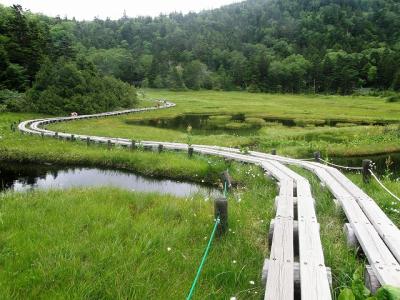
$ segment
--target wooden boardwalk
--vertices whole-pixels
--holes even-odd
[[[266,288],[265,299],[294,299],[296,295],[301,295],[301,299],[331,299],[329,282],[330,270],[325,266],[322,246],[319,233],[319,226],[314,206],[315,201],[312,195],[309,182],[301,176],[284,165],[291,164],[313,171],[335,197],[340,204],[347,217],[349,224],[346,228],[353,232],[358,243],[367,257],[369,264],[368,268],[381,284],[388,284],[400,287],[400,231],[384,213],[374,201],[340,172],[334,168],[314,162],[308,162],[259,152],[241,153],[238,149],[224,147],[201,145],[192,145],[194,152],[206,155],[215,155],[239,161],[258,165],[279,182],[279,194],[276,199],[276,216],[272,223],[272,240],[269,259],[265,261],[263,271]],[[127,147],[134,146],[131,140],[120,138],[92,136],[50,131],[41,127],[52,123],[120,115],[174,107],[174,103],[164,101],[157,107],[135,109],[89,115],[32,120],[21,122],[18,127],[21,132],[64,139],[76,139],[90,142]],[[155,149],[161,144],[165,150],[175,150],[188,151],[188,145],[180,143],[141,141],[140,146]],[[297,244],[299,249],[294,249]]]

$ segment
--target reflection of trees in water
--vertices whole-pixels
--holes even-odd
[[[60,169],[57,167],[49,165],[48,166],[44,165],[25,164],[19,163],[5,163],[1,162],[0,165],[0,190],[8,189],[12,188],[15,182],[17,181],[23,185],[29,185],[31,186],[36,185],[39,179],[45,179],[47,174],[51,174],[55,178],[57,178]]]

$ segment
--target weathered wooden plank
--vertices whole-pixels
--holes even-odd
[[[294,272],[293,265],[294,260],[293,243],[293,218],[287,218],[277,217],[275,220],[275,226],[270,257],[270,263],[264,300],[274,300],[278,299],[287,300],[293,300],[294,294],[294,280],[293,276]]]
[[[331,299],[329,280],[326,267],[325,267],[321,241],[319,233],[319,225],[317,222],[314,205],[314,200],[311,195],[311,190],[308,181],[288,168],[277,162],[271,163],[282,172],[294,180],[297,190],[298,229],[300,278],[301,295],[302,299],[320,299],[322,300]]]
[[[306,220],[300,217],[298,222],[299,236],[299,252],[300,262],[301,294],[301,298],[313,300],[314,299],[326,300],[331,299],[331,295],[328,276],[325,264],[324,263],[324,258],[319,233],[319,224],[315,221]]]
[[[327,168],[327,172],[331,174],[334,178],[340,182],[349,193],[354,197],[361,208],[391,251],[396,258],[399,263],[400,261],[400,230],[387,216],[372,198],[371,198],[345,176],[335,168]]]

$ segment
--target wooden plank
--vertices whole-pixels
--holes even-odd
[[[300,259],[301,297],[302,299],[319,300],[326,300],[331,299],[331,295],[328,276],[326,267],[324,263],[324,259],[321,242],[319,234],[319,224],[314,220],[310,221],[300,217],[298,222],[299,236],[299,253]]]
[[[310,185],[306,179],[281,164],[277,162],[273,162],[272,164],[294,180],[297,190],[297,204],[299,224],[298,229],[299,250],[300,262],[300,287],[302,299],[308,299],[312,300],[316,299],[324,300],[331,299],[329,280],[326,266],[325,268],[322,246],[319,233],[319,225],[317,221],[314,205],[314,199],[312,198]]]
[[[400,230],[387,216],[377,204],[374,200],[358,187],[339,171],[337,169],[328,167],[326,170],[330,174],[343,185],[346,190],[352,195],[354,196],[357,202],[363,211],[375,228],[381,237],[388,246],[391,251],[396,258],[399,263],[400,261]]]
[[[387,284],[396,286],[400,286],[400,266],[377,232],[352,195],[323,168],[313,167],[315,172],[319,176],[321,180],[325,182],[331,191],[340,202],[346,215],[371,266],[376,273],[378,279],[382,285]]]
[[[294,259],[293,242],[293,218],[287,218],[277,217],[275,220],[273,240],[271,249],[269,270],[267,279],[266,290],[264,300],[275,300],[279,299],[284,300],[294,299],[294,278],[293,276],[294,272],[293,263]]]

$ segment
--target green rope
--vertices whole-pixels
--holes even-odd
[[[190,300],[192,298],[195,288],[206,259],[209,251],[217,229],[218,223],[219,225],[220,221],[219,215],[215,222],[214,227],[209,240],[208,244],[206,248],[200,264],[190,290],[186,300]]]

